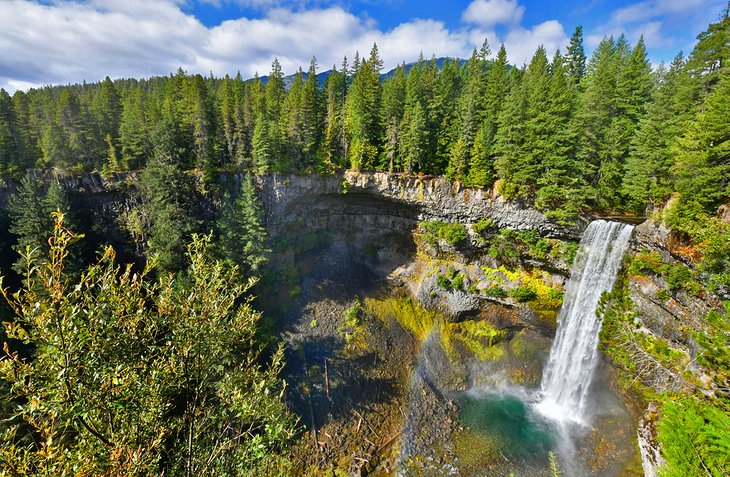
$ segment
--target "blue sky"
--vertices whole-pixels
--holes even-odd
[[[321,71],[339,63],[346,54],[350,59],[356,50],[365,55],[376,41],[387,70],[402,61],[413,61],[422,50],[425,56],[468,56],[472,48],[480,46],[486,37],[494,50],[504,42],[511,63],[524,64],[541,43],[551,55],[558,48],[564,49],[576,25],[583,25],[586,51],[590,52],[603,36],[625,33],[633,44],[643,33],[652,63],[671,60],[679,50],[690,51],[699,32],[718,18],[727,0],[566,0],[560,1],[514,0],[413,1],[397,0],[0,0],[0,87],[10,91],[45,85],[97,81],[108,75],[113,78],[164,75],[183,67],[186,71],[220,76],[240,72],[246,77],[268,73],[272,59],[277,56],[287,74],[308,65],[313,54],[317,56]]]

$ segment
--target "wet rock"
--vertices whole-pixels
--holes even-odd
[[[653,402],[649,405],[644,415],[640,420],[637,432],[638,443],[645,477],[656,477],[658,474],[658,470],[665,462],[661,454],[661,447],[656,438],[657,432],[655,427],[658,409],[658,404]]]

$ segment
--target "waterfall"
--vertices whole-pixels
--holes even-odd
[[[615,281],[634,226],[627,224],[597,220],[590,224],[583,235],[566,290],[564,301],[558,316],[556,336],[541,383],[542,399],[537,408],[543,414],[556,420],[583,423],[587,420],[588,391],[598,360],[597,344],[601,323],[596,314],[598,303],[602,292],[611,290]]]

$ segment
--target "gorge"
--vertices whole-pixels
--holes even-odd
[[[468,189],[439,178],[348,172],[340,176],[260,175],[257,183],[271,245],[270,275],[260,284],[260,303],[274,330],[288,342],[286,378],[289,383],[288,401],[307,430],[294,450],[302,470],[326,467],[369,475],[416,471],[426,475],[547,475],[552,451],[565,475],[642,475],[636,429],[645,406],[616,383],[619,373],[595,348],[598,328],[594,312],[602,291],[609,291],[617,272],[626,288],[626,262],[620,259],[627,246],[634,255],[650,248],[670,255],[664,237],[650,221],[639,226],[631,241],[632,226],[602,221],[568,227],[554,224],[532,207],[507,201],[489,189]],[[682,352],[682,331],[672,323],[719,307],[717,299],[700,299],[681,291],[672,297],[668,311],[656,300],[657,288],[666,287],[659,278],[631,278],[627,287],[639,307],[645,335],[657,340],[671,339],[671,349]],[[115,215],[127,208],[129,176],[61,178],[81,216],[96,224],[100,236],[113,234],[99,229],[100,223],[116,227]],[[568,434],[536,410],[566,399],[571,419],[590,425],[573,427]],[[654,363],[641,372],[657,374],[661,386],[688,386],[688,378],[663,363]],[[439,227],[451,222],[464,230],[464,237],[450,242]],[[237,190],[243,176],[230,175],[219,178],[220,187]],[[587,336],[569,328],[580,309],[591,322],[579,327]],[[593,366],[596,370],[595,393],[587,397]],[[587,257],[577,242],[595,243]],[[5,201],[12,190],[10,185],[0,191],[0,200]],[[584,350],[566,340],[568,335],[587,346]],[[558,370],[562,358],[574,376]],[[573,351],[577,357],[558,357],[560,351]],[[555,344],[550,338],[559,322]],[[216,213],[212,203],[203,213]],[[653,430],[643,443],[654,441]]]

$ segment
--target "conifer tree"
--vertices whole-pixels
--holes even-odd
[[[255,186],[250,174],[246,174],[238,195],[233,201],[227,194],[223,200],[223,205],[218,223],[219,241],[218,239],[219,248],[225,261],[240,268],[247,274],[259,274],[261,266],[267,259],[266,255],[270,252],[265,246],[267,238],[266,231],[262,225],[261,209]]]
[[[172,121],[165,119],[157,127],[154,137],[154,154],[141,173],[139,181],[139,190],[141,198],[141,210],[137,215],[143,217],[141,224],[127,224],[128,228],[137,226],[143,228],[141,236],[148,240],[143,246],[148,254],[157,254],[160,268],[163,272],[173,272],[181,270],[185,265],[184,256],[184,248],[198,225],[192,214],[192,203],[195,199],[194,188],[189,177],[182,170],[180,156],[186,154],[186,150],[180,147],[179,140],[180,135]]]
[[[677,157],[674,169],[677,176],[676,188],[681,198],[680,210],[675,214],[678,218],[682,217],[695,219],[712,216],[716,213],[717,207],[730,199],[730,74],[726,71],[713,91],[705,98],[703,111],[698,114],[686,126],[687,130],[674,144],[670,151]],[[679,220],[674,219],[674,223],[679,226]]]
[[[29,264],[28,259],[39,260],[47,255],[49,248],[47,237],[53,231],[53,212],[60,212],[69,215],[69,223],[73,223],[70,215],[71,207],[64,189],[57,181],[52,182],[45,193],[41,184],[30,176],[24,176],[17,191],[10,199],[8,208],[11,221],[9,231],[18,237],[13,249],[20,255],[14,264],[13,269],[19,274],[23,274]]]
[[[17,172],[23,167],[19,159],[20,141],[18,135],[15,113],[13,106],[12,99],[4,89],[0,89],[0,175],[10,172]]]
[[[566,58],[568,74],[572,84],[577,87],[579,86],[585,74],[586,68],[586,58],[583,46],[583,35],[582,26],[578,25],[576,28],[570,40],[569,46],[568,46]]]
[[[132,169],[137,169],[143,166],[151,151],[151,144],[148,131],[149,131],[145,113],[144,94],[140,86],[128,89],[122,103],[122,110],[120,122],[120,129],[121,161],[120,168],[127,170]]]
[[[673,163],[673,156],[670,150],[676,137],[680,135],[686,107],[677,100],[677,87],[683,76],[684,61],[680,52],[667,70],[661,69],[658,73],[659,86],[654,92],[652,100],[647,106],[647,113],[640,121],[633,136],[622,184],[622,192],[627,198],[627,204],[630,209],[637,212],[643,212],[646,207],[655,207],[667,199],[673,188],[673,184],[670,169]]]
[[[434,158],[430,173],[437,173],[443,172],[448,164],[451,151],[457,140],[459,128],[458,119],[458,110],[457,106],[459,99],[461,87],[461,78],[459,72],[459,64],[457,59],[452,59],[445,62],[440,72],[433,96],[428,108],[432,118],[432,123],[436,129],[435,137]]]
[[[322,133],[323,123],[321,104],[321,97],[317,73],[317,61],[314,56],[311,61],[307,75],[307,79],[303,86],[300,103],[302,126],[303,169],[310,170],[318,163]]]
[[[404,138],[404,133],[403,128],[407,126],[403,123],[404,119],[406,96],[406,83],[405,64],[402,64],[397,67],[393,76],[385,81],[383,85],[383,98],[382,102],[383,112],[383,118],[385,129],[385,139],[384,144],[386,163],[384,167],[390,172],[402,171],[402,142]]]
[[[263,117],[258,117],[254,129],[252,150],[254,163],[256,172],[260,174],[266,173],[270,170],[272,163],[272,146],[269,132],[271,123]]]
[[[346,74],[337,70],[336,66],[333,66],[332,70],[326,81],[324,94],[326,101],[326,112],[324,126],[324,155],[322,168],[324,172],[332,172],[339,167],[346,166],[346,154],[345,147],[346,139],[344,133],[344,120],[343,115],[344,111],[346,88]],[[347,70],[345,62],[345,72]]]
[[[419,101],[415,105],[409,113],[408,127],[404,139],[404,171],[410,174],[417,170],[421,170],[426,160],[428,152],[428,127],[425,110]]]

